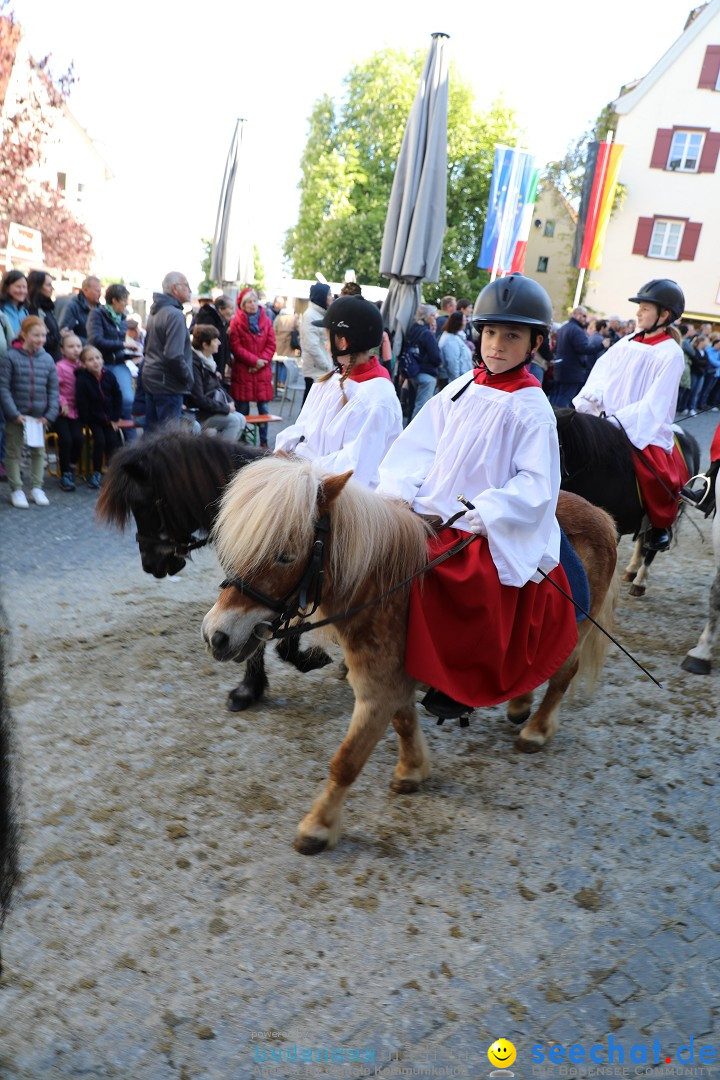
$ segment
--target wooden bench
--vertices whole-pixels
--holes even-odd
[[[281,416],[273,414],[250,414],[245,417],[246,425],[246,432],[249,440],[256,446],[259,440],[259,424],[282,422],[286,419]]]
[[[47,471],[50,476],[60,478],[62,474],[60,470],[58,436],[55,431],[50,431],[45,434],[46,464]],[[91,430],[83,426],[83,447],[80,458],[77,464],[76,473],[78,477],[90,476],[92,470],[92,451],[93,443]],[[125,440],[124,435],[125,430],[138,428],[134,420],[120,419],[117,424],[124,444]],[[104,461],[103,473],[107,465]]]

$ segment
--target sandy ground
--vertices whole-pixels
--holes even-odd
[[[469,1055],[480,1046],[484,1063],[457,1075],[485,1076],[487,1041],[515,1030],[529,1042],[547,1038],[551,1015],[573,1016],[578,1037],[602,1036],[602,1017],[579,1006],[593,987],[578,988],[582,972],[611,972],[620,955],[680,920],[720,884],[713,819],[718,771],[718,670],[705,679],[684,674],[678,664],[701,632],[712,570],[709,522],[684,528],[676,551],[657,559],[646,599],[620,601],[618,634],[665,685],[660,691],[615,650],[610,653],[603,682],[594,697],[567,703],[557,738],[541,756],[518,755],[501,708],[477,713],[469,730],[438,726],[421,711],[433,758],[433,776],[419,795],[398,797],[388,791],[395,755],[394,735],[388,733],[348,798],[343,840],[335,851],[309,860],[294,853],[291,841],[349,721],[353,693],[329,668],[302,676],[268,653],[271,688],[263,705],[241,715],[226,712],[225,697],[239,669],[214,663],[202,650],[198,630],[221,577],[213,552],[202,552],[178,580],[157,582],[142,573],[132,534],[120,538],[93,525],[91,493],[78,492],[72,506],[51,490],[53,509],[22,514],[2,505],[3,588],[12,634],[11,696],[22,771],[23,879],[2,939],[6,971],[0,989],[0,1075],[10,1078],[70,1076],[217,1078],[264,1075],[255,1058],[264,1032],[275,1030],[310,1045],[372,1046],[392,1064],[438,1046]],[[610,1026],[642,1028],[639,1000],[662,1002],[683,976],[678,963],[672,985],[619,1005]],[[360,1076],[359,1067],[319,1064],[312,1075]],[[280,1063],[267,1075],[296,1076],[301,1066]]]

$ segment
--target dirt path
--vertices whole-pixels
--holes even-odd
[[[514,1040],[528,1076],[531,1044],[660,1036],[668,1046],[717,1030],[707,957],[718,945],[720,864],[714,844],[718,774],[718,673],[701,679],[681,673],[679,661],[701,632],[711,572],[708,523],[701,526],[706,545],[687,527],[675,554],[658,558],[646,599],[621,602],[617,618],[622,639],[666,685],[658,691],[620,654],[611,653],[604,684],[591,702],[568,703],[557,738],[545,753],[530,758],[516,753],[501,708],[477,713],[468,732],[423,718],[435,770],[422,795],[398,798],[387,790],[395,755],[393,735],[382,741],[349,800],[339,849],[311,860],[293,853],[293,834],[345,730],[352,707],[351,690],[328,669],[302,677],[270,655],[270,693],[262,708],[233,716],[224,705],[238,668],[214,664],[202,651],[198,629],[221,577],[212,553],[203,553],[179,580],[157,582],[142,574],[134,543],[93,527],[91,495],[79,492],[77,503],[22,515],[3,506],[4,598],[13,632],[10,684],[23,772],[23,883],[4,933],[5,976],[0,987],[0,1076],[9,1077],[215,1078],[299,1075],[299,1062],[269,1062],[271,1048],[289,1057],[291,1047],[342,1048],[346,1065],[315,1063],[313,1076],[367,1076],[350,1049],[373,1053],[366,1066],[392,1075],[428,1059],[461,1069],[453,1075],[485,1076],[487,1045],[500,1035]]]

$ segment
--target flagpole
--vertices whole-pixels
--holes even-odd
[[[512,192],[516,188],[518,170],[520,161],[521,149],[517,146],[513,148],[515,152],[508,182],[508,191],[500,221],[500,226],[490,279],[490,283],[496,279],[499,267],[499,260],[510,218],[508,211]],[[513,203],[513,219],[517,208],[517,193]]]
[[[583,286],[586,269],[586,268],[580,268],[576,290],[573,302],[573,310],[578,307]],[[614,132],[608,131],[606,134],[606,143],[611,144],[614,137]],[[607,158],[604,164],[604,171],[606,173],[609,159]],[[604,174],[601,178],[604,184]],[[602,184],[599,189],[602,190]]]

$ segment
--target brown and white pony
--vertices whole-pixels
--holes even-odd
[[[375,597],[426,565],[428,526],[404,504],[390,501],[349,480],[350,473],[331,477],[309,462],[275,457],[244,467],[227,489],[213,530],[217,553],[228,575],[240,578],[254,592],[272,600],[292,595],[317,541],[317,521],[329,515],[322,600],[316,618],[334,616]],[[399,738],[399,757],[390,788],[399,793],[414,792],[430,773],[428,750],[415,713],[415,681],[405,673],[404,660],[409,594],[407,585],[381,602],[334,624],[334,631],[343,649],[356,702],[346,737],[331,761],[329,783],[300,824],[295,846],[303,854],[315,854],[338,843],[344,798],[391,720]],[[611,621],[615,602],[614,575],[617,553],[615,528],[609,515],[577,496],[562,493],[557,517],[582,561],[590,582],[592,616],[607,627]],[[532,693],[508,702],[508,716],[517,723],[531,717],[518,736],[518,747],[528,751],[540,749],[556,731],[559,705],[568,686],[582,665],[589,677],[600,673],[607,639],[586,620],[580,623],[578,646],[550,680],[540,707],[531,715]],[[217,660],[245,659],[257,645],[254,630],[277,614],[271,606],[234,585],[227,585],[203,622],[201,635]]]

